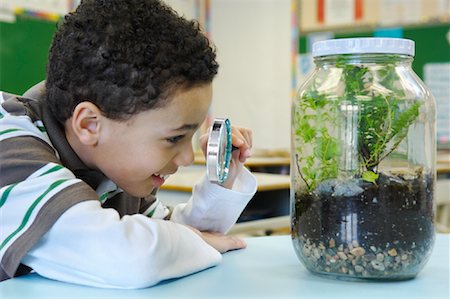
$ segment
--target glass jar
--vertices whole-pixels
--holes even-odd
[[[313,55],[316,68],[302,86],[292,106],[291,181],[291,230],[294,249],[301,262],[313,273],[344,279],[401,280],[415,277],[429,259],[434,242],[434,216],[433,197],[435,181],[435,103],[428,89],[413,71],[414,42],[410,40],[389,38],[353,38],[321,41],[313,44]]]

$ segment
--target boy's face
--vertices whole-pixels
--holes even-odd
[[[191,141],[194,134],[206,117],[212,98],[212,83],[176,92],[166,105],[160,108],[149,110],[138,114],[127,121],[118,121],[107,118],[98,114],[95,123],[90,125],[91,130],[97,131],[95,141],[90,144],[86,144],[85,139],[78,137],[74,142],[78,142],[78,146],[73,146],[83,161],[90,167],[99,170],[126,192],[136,197],[144,197],[150,194],[154,188],[161,186],[164,182],[163,176],[175,173],[180,166],[186,166],[192,164],[194,157]],[[88,129],[89,124],[83,125]]]

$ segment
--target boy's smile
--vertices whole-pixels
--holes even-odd
[[[92,102],[81,102],[75,109],[72,117],[65,123],[66,135],[70,144],[74,150],[88,167],[99,170],[126,192],[136,197],[144,197],[150,194],[153,189],[161,186],[164,182],[166,176],[175,173],[180,166],[186,166],[192,164],[194,157],[191,141],[194,134],[206,117],[212,98],[212,83],[176,91],[164,106],[139,113],[124,122],[107,118],[101,112]]]

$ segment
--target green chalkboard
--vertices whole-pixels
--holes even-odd
[[[18,16],[16,22],[10,23],[0,22],[0,90],[6,91],[11,93],[22,94],[30,87],[36,83],[45,79],[45,75],[48,53],[52,38],[56,28],[56,23],[48,21],[34,19]]]
[[[416,45],[416,54],[414,58],[413,67],[414,71],[423,79],[423,68],[426,63],[435,62],[450,62],[450,45],[447,39],[447,35],[450,29],[450,24],[446,23],[440,23],[438,24],[427,24],[419,26],[403,27],[401,31],[402,37],[414,40]],[[382,36],[376,28],[372,31],[352,32],[339,33],[341,32],[334,33],[335,38],[371,37],[375,35]],[[308,44],[308,40],[307,36],[301,36],[299,40],[299,52],[302,54],[307,52]]]

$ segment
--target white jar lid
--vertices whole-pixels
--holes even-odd
[[[414,56],[415,52],[415,45],[414,41],[408,39],[394,38],[343,38],[341,39],[333,39],[320,41],[313,43],[312,53],[313,57],[322,56],[344,54],[400,54]]]

